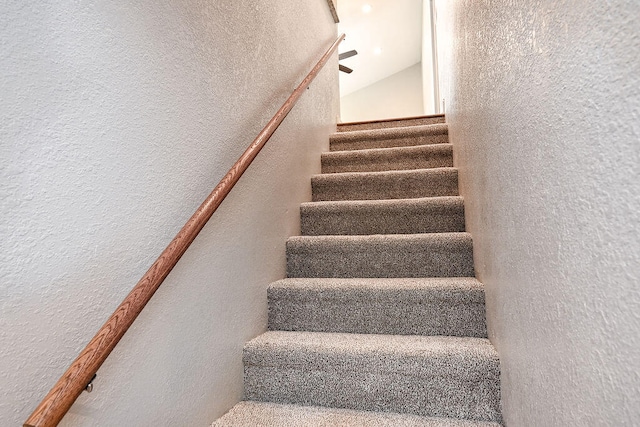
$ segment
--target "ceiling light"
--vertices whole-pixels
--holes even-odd
[[[376,47],[373,52],[374,52],[375,55],[380,55],[382,53],[382,49],[380,47]]]
[[[372,6],[369,4],[364,4],[362,7],[362,9],[363,13],[367,14],[371,12],[372,10]]]

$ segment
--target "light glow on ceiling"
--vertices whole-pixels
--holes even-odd
[[[337,0],[338,15],[340,16],[339,31],[346,34],[346,38],[340,47],[341,51],[357,50],[359,54],[346,60],[344,64],[355,71],[350,74],[340,73],[340,95],[345,96],[401,71],[420,62],[422,53],[422,4],[430,2],[423,0]],[[362,11],[365,4],[371,5],[371,12],[367,14]],[[376,48],[380,48],[381,54],[374,53]]]
[[[364,4],[362,7],[362,12],[366,14],[370,13],[372,10],[372,6],[369,4]]]
[[[382,50],[380,47],[376,47],[373,52],[374,52],[375,55],[381,55],[382,51]]]

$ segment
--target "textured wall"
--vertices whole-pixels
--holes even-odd
[[[337,35],[326,1],[278,2],[264,0],[207,2],[193,0],[153,1],[35,2],[3,2],[1,9],[0,102],[0,199],[2,206],[0,285],[0,425],[20,425],[92,336]],[[326,148],[338,114],[337,57],[330,62],[215,215],[98,373],[93,394],[83,393],[62,424],[68,426],[206,426],[242,396],[242,343],[263,331],[266,324],[266,285],[284,276],[284,239],[298,232],[298,203],[310,199],[309,174],[319,170],[319,153]]]
[[[340,98],[341,108],[341,118],[343,122],[415,116],[424,114],[421,64],[418,63],[410,67],[362,89]]]
[[[508,426],[611,426],[636,425],[640,419],[640,58],[640,1],[615,1],[545,0],[439,0],[438,5],[440,70],[456,164],[459,168],[469,231],[473,234],[477,274],[487,287],[487,305],[490,336],[501,356],[504,415]]]

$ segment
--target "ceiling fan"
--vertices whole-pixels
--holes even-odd
[[[357,55],[357,51],[355,50],[352,50],[339,54],[339,60],[342,60]],[[350,74],[354,70],[350,68],[339,64],[339,70],[348,74]]]

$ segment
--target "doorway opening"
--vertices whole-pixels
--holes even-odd
[[[435,27],[434,0],[396,0],[392,2],[385,0],[338,0],[337,5],[340,19],[339,31],[347,35],[340,48],[343,53],[355,50],[358,54],[341,60],[339,64],[354,71],[350,73],[340,72],[341,122],[348,122],[439,114]]]

